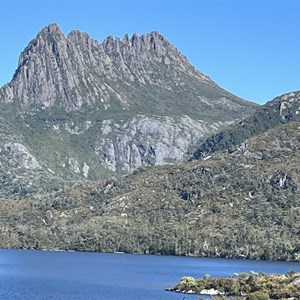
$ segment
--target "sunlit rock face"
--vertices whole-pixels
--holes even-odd
[[[39,32],[20,55],[18,67],[11,82],[2,87],[0,94],[5,102],[19,102],[25,107],[60,107],[68,111],[79,110],[88,107],[101,110],[118,109],[129,111],[146,112],[153,113],[158,112],[167,114],[174,113],[203,116],[207,114],[216,118],[228,119],[237,118],[253,109],[254,104],[244,101],[220,88],[205,74],[195,69],[189,62],[167,39],[157,32],[152,32],[139,36],[135,33],[130,39],[127,34],[123,39],[108,37],[101,43],[91,38],[88,34],[75,30],[65,36],[57,24],[51,24]]]

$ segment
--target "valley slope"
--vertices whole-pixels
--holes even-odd
[[[205,160],[173,165],[142,168],[118,180],[114,179],[80,184],[53,194],[42,195],[16,200],[4,200],[0,202],[2,222],[0,246],[5,247],[43,248],[87,251],[120,251],[138,253],[168,254],[277,260],[299,260],[300,256],[299,240],[300,220],[299,186],[300,180],[299,166],[300,148],[300,122],[292,122],[269,130],[227,151],[217,152]]]
[[[300,121],[300,91],[295,91],[293,92],[287,93],[277,97],[259,108],[253,113],[240,120],[233,125],[228,127],[228,128],[217,133],[200,142],[193,154],[191,158],[198,159],[216,151],[230,148],[232,146],[237,145],[246,140],[246,139],[266,131],[271,128],[294,121]]]

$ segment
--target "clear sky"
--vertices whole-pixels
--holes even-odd
[[[34,38],[39,30],[51,23],[57,23],[66,35],[75,28],[89,33],[91,37],[101,42],[109,35],[122,37],[127,33],[131,35],[135,32],[141,34],[152,31],[159,31],[185,55],[195,67],[208,75],[223,88],[245,99],[263,103],[283,93],[300,89],[300,1],[278,0],[175,0],[86,0],[0,0],[0,35],[1,39],[0,54],[0,86],[10,81],[17,66],[19,54],[23,50],[30,40]]]

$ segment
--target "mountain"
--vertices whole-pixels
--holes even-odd
[[[44,248],[89,251],[121,251],[137,253],[153,253],[278,260],[300,260],[299,238],[300,222],[299,216],[300,198],[299,190],[300,184],[299,164],[300,160],[300,121],[294,121],[266,131],[259,135],[246,140],[243,144],[233,147],[229,151],[217,152],[205,160],[196,160],[181,164],[142,168],[122,178],[78,184],[72,187],[55,193],[44,195],[37,195],[25,199],[0,201],[0,208],[2,223],[0,230],[0,246],[7,247]]]
[[[123,39],[109,37],[101,44],[80,31],[72,31],[66,38],[56,24],[52,24],[38,33],[21,54],[18,67],[11,82],[0,89],[0,197],[0,246],[91,251],[112,251],[282,260],[300,260],[299,235],[300,231],[299,206],[300,121],[299,116],[300,92],[292,92],[278,97],[261,107],[241,99],[223,90],[207,76],[195,69],[181,53],[160,34],[156,32],[130,38],[126,35]],[[189,153],[198,160],[179,162],[189,158]]]
[[[230,148],[230,147],[241,143],[246,140],[246,139],[264,132],[269,129],[274,128],[282,124],[285,124],[294,121],[300,121],[300,91],[294,91],[277,97],[263,106],[259,108],[253,113],[237,122],[228,128],[217,133],[207,138],[198,145],[192,156],[193,159],[198,159],[216,151]]]
[[[39,32],[36,38],[31,41],[20,56],[18,67],[11,82],[4,86],[1,90],[1,94],[5,102],[19,102],[23,107],[44,108],[52,107],[61,108],[67,111],[77,111],[87,107],[104,111],[106,116],[111,111],[131,111],[135,113],[145,113],[165,115],[189,115],[197,118],[231,120],[251,111],[255,104],[244,101],[220,88],[207,76],[194,68],[180,52],[158,32],[153,32],[139,36],[135,33],[130,40],[127,34],[123,39],[108,36],[102,44],[90,38],[88,34],[77,31],[71,31],[66,38],[57,25],[53,23]]]
[[[186,58],[167,39],[157,32],[153,32],[139,36],[135,33],[130,39],[127,34],[123,39],[108,37],[101,43],[89,37],[87,33],[72,31],[66,37],[57,24],[51,24],[40,31],[20,55],[18,67],[11,81],[0,89],[0,115],[5,126],[0,129],[1,169],[0,180],[2,184],[0,194],[6,197],[12,195],[16,196],[31,193],[58,189],[65,185],[84,180],[99,179],[132,172],[139,167],[171,163],[187,159],[187,152],[201,140],[226,127],[234,121],[252,112],[258,105],[241,99],[222,89],[207,76],[193,67]],[[9,136],[6,131],[7,126],[11,131]]]

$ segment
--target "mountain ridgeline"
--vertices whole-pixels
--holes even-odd
[[[134,113],[141,113],[171,115],[188,115],[208,119],[213,117],[217,120],[231,120],[251,111],[254,105],[239,98],[218,87],[209,77],[194,68],[182,54],[165,38],[159,32],[153,32],[139,36],[135,33],[130,40],[127,34],[123,39],[108,36],[102,44],[90,38],[88,34],[77,31],[71,31],[66,38],[56,24],[51,24],[38,33],[37,37],[31,41],[20,56],[18,68],[15,73],[12,81],[0,90],[5,102],[19,102],[24,107],[39,108],[58,107],[68,111],[79,111],[89,106],[102,111],[113,110],[128,110]],[[211,113],[207,114],[210,109]]]
[[[193,159],[198,159],[217,151],[227,149],[232,146],[240,144],[250,137],[255,136],[277,126],[291,122],[300,120],[300,91],[295,91],[277,97],[258,109],[251,115],[247,116],[228,128],[215,134],[201,142],[197,147],[192,156]]]

